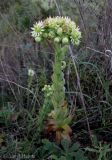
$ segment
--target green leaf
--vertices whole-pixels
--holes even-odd
[[[89,160],[84,156],[84,152],[80,150],[76,152],[75,155],[75,160]]]
[[[56,160],[70,160],[65,158],[67,157],[64,156],[62,156],[58,159]]]
[[[69,150],[69,141],[65,139],[64,138],[61,142],[61,144],[66,152]]]
[[[58,160],[58,157],[56,155],[52,155],[49,157],[53,160]]]
[[[77,151],[79,149],[80,145],[78,143],[74,143],[70,149],[72,151]]]

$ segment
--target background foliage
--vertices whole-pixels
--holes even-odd
[[[112,0],[106,0],[51,0],[4,0],[0,2],[0,127],[0,155],[1,157],[5,156],[22,154],[31,155],[35,155],[36,159],[73,159],[79,156],[83,159],[110,160],[112,159],[111,147],[112,139],[112,78],[111,74],[112,70],[112,63],[111,65],[112,56],[111,52],[112,46],[112,20],[111,16],[112,10]],[[68,16],[78,24],[82,33],[82,38],[80,46],[76,48],[72,47],[72,56],[69,52],[69,57],[66,57],[67,63],[67,67],[65,71],[66,87],[66,96],[69,103],[71,113],[73,113],[74,117],[72,128],[73,132],[71,146],[68,146],[66,142],[63,142],[59,147],[53,140],[53,136],[49,137],[44,133],[40,135],[37,130],[37,117],[39,109],[43,104],[44,97],[41,91],[44,85],[50,82],[52,73],[52,65],[54,58],[52,45],[50,43],[41,45],[36,43],[31,36],[31,28],[34,22],[45,18],[49,16],[59,16],[57,15]],[[29,85],[28,69],[32,68],[36,72],[30,85]],[[78,76],[74,67],[74,60],[77,66]],[[70,155],[65,155],[69,149]],[[90,131],[88,130],[87,123],[88,122]]]

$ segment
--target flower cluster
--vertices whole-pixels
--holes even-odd
[[[54,40],[55,43],[68,44],[71,42],[75,44],[76,45],[78,45],[80,43],[81,33],[79,30],[80,29],[76,26],[75,22],[71,21],[71,19],[67,17],[54,17],[52,18],[50,17],[48,18],[43,21],[39,21],[38,23],[34,24],[34,26],[32,28],[32,32],[31,32],[33,37],[34,37],[37,42],[40,42],[46,38],[52,40]]]
[[[29,69],[28,72],[28,76],[29,76],[33,77],[35,73],[35,71],[31,69]]]
[[[49,85],[45,85],[43,89],[41,90],[45,92],[46,92],[46,96],[48,97],[52,95],[53,91],[53,86]]]

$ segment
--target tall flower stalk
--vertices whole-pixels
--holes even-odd
[[[47,118],[47,122],[46,126],[47,132],[55,132],[56,134],[56,138],[57,142],[60,142],[63,138],[70,140],[70,135],[72,131],[69,125],[70,124],[72,119],[69,113],[69,109],[65,98],[65,84],[64,73],[63,71],[66,65],[65,59],[65,55],[67,52],[68,47],[70,43],[77,45],[80,43],[81,33],[75,23],[76,22],[71,21],[71,19],[67,17],[54,17],[52,18],[50,17],[45,20],[39,22],[35,24],[34,25],[32,29],[32,35],[38,43],[46,39],[50,40],[54,42],[55,50],[55,60],[53,65],[53,69],[52,82],[51,86],[47,85],[46,84],[42,91],[45,91],[45,102],[47,98],[47,105],[44,103],[43,108],[41,109],[40,113],[41,121],[37,121],[39,122],[39,128],[44,124],[44,120]],[[52,105],[51,109],[48,113],[49,104],[48,106],[50,100],[50,105]],[[46,113],[47,113],[47,117],[46,117]],[[42,130],[42,126],[41,129],[39,130]],[[43,117],[41,117],[42,114]]]
[[[53,67],[53,74],[52,78],[53,88],[52,101],[54,108],[55,110],[55,108],[58,109],[63,105],[65,98],[65,91],[64,82],[65,84],[64,79],[63,67],[62,64],[63,66],[62,61],[63,63],[65,56],[66,50],[65,46],[63,49],[61,46],[62,45],[58,45],[56,46],[55,55],[55,61]]]

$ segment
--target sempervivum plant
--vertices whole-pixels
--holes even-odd
[[[35,24],[34,25],[32,29],[32,35],[38,43],[44,40],[50,40],[54,42],[55,48],[55,60],[53,66],[53,72],[51,88],[49,85],[44,87],[43,91],[45,91],[45,99],[47,99],[47,106],[45,103],[43,109],[41,109],[40,116],[39,116],[41,120],[38,125],[41,126],[44,124],[44,119],[45,121],[46,116],[40,117],[42,115],[46,115],[45,113],[47,109],[49,100],[52,104],[53,108],[50,112],[47,113],[47,123],[45,128],[46,128],[48,132],[52,132],[52,131],[56,133],[56,139],[59,143],[62,139],[66,139],[70,140],[70,136],[72,132],[72,131],[69,125],[70,124],[72,119],[69,113],[69,109],[67,103],[65,99],[65,88],[64,86],[65,82],[64,75],[63,71],[66,66],[66,62],[64,61],[66,52],[67,52],[68,46],[71,43],[77,45],[80,43],[81,33],[75,23],[76,22],[70,21],[72,20],[67,17],[52,17],[54,18],[49,17],[43,21],[41,21]]]

